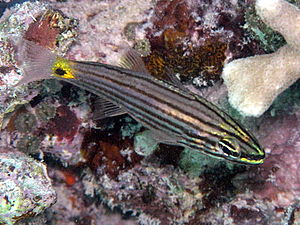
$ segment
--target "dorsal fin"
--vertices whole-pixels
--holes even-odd
[[[167,82],[171,83],[174,86],[178,88],[183,91],[187,92],[191,92],[180,82],[180,79],[175,72],[174,72],[169,68],[167,67],[165,68],[166,72]]]
[[[125,52],[121,58],[119,65],[121,67],[145,74],[151,76],[144,63],[140,55],[136,50],[129,48],[125,50]]]
[[[124,114],[126,113],[122,108],[107,100],[99,96],[97,96],[97,97],[94,104],[95,109],[93,115],[93,119],[96,120],[112,117]]]
[[[135,72],[139,72],[143,74],[148,77],[152,77],[152,76],[146,68],[146,67],[142,59],[140,54],[135,50],[131,48],[129,48],[125,50],[125,52],[121,58],[119,65],[121,67],[135,71]],[[168,82],[174,86],[184,91],[188,91],[189,90],[185,87],[183,85],[180,81],[176,76],[176,75],[170,68],[166,67],[165,70],[167,71],[166,75],[168,80],[166,81]]]

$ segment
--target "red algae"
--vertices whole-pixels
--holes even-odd
[[[154,15],[152,19],[153,24],[153,28],[148,31],[147,37],[150,41],[152,47],[157,48],[165,46],[165,41],[171,43],[169,39],[163,37],[172,37],[171,40],[179,40],[179,37],[183,37],[187,35],[187,29],[192,26],[194,22],[191,18],[190,11],[187,4],[186,0],[179,0],[171,1],[161,0],[156,4],[155,11]],[[156,32],[165,32],[165,34],[157,36]]]
[[[133,149],[133,140],[128,138],[122,139],[118,134],[114,133],[114,135],[109,135],[108,131],[101,131],[93,129],[91,132],[87,132],[82,143],[81,150],[82,155],[86,160],[88,165],[93,171],[97,171],[97,175],[108,174],[111,178],[115,178],[121,171],[125,171],[131,168],[143,158],[135,153],[132,149]]]
[[[63,170],[62,173],[64,175],[64,179],[65,183],[69,186],[73,186],[76,182],[76,177],[73,172],[67,170]]]
[[[80,124],[80,120],[77,118],[75,113],[67,106],[62,105],[57,108],[56,114],[57,113],[55,117],[49,121],[45,132],[49,134],[52,134],[58,137],[58,141],[62,141],[64,138],[69,139],[67,140],[72,141],[74,137],[78,130]]]
[[[59,16],[59,13],[57,12],[48,11],[43,15],[37,18],[35,22],[31,23],[25,33],[24,38],[28,40],[33,41],[40,44],[40,45],[45,47],[54,48],[56,44],[57,38],[58,34],[59,35],[60,31],[57,25]]]
[[[146,37],[150,40],[151,50],[150,55],[144,58],[147,69],[156,77],[160,79],[166,79],[170,71],[175,74],[178,73],[183,81],[190,81],[197,77],[204,81],[201,85],[213,85],[214,82],[220,80],[220,76],[222,71],[223,65],[227,57],[229,48],[235,39],[230,37],[233,32],[228,24],[234,21],[225,9],[218,9],[222,12],[218,18],[221,27],[227,28],[222,32],[213,32],[208,26],[204,20],[202,21],[194,16],[197,13],[205,14],[207,10],[204,5],[194,5],[182,0],[170,1],[158,1],[155,8],[152,20],[153,24],[151,28],[146,29],[147,34]],[[241,31],[238,36],[242,36]]]
[[[24,35],[24,38],[39,44],[40,45],[52,49],[56,49],[56,47],[60,47],[60,52],[65,52],[74,39],[77,35],[77,31],[75,29],[77,25],[77,21],[73,19],[69,18],[62,14],[62,12],[57,10],[48,9],[48,10],[44,12],[35,19],[35,21],[30,24]]]

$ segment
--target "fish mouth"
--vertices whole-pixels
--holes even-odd
[[[265,153],[263,149],[262,148],[259,152],[262,154],[251,155],[243,153],[241,155],[239,159],[235,161],[239,161],[237,162],[241,164],[254,165],[258,165],[263,163],[265,159]]]
[[[263,149],[260,149],[259,153],[262,153],[260,154],[252,155],[246,154],[242,152],[240,156],[240,157],[233,158],[228,157],[224,157],[224,155],[205,151],[201,152],[204,154],[214,158],[223,160],[228,161],[229,161],[232,163],[236,164],[252,166],[259,165],[263,163],[265,159],[265,153]]]

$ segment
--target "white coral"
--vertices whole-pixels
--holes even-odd
[[[262,17],[263,21],[284,36],[288,44],[272,54],[261,55],[235,60],[225,65],[222,76],[229,92],[229,100],[230,104],[243,114],[247,116],[259,116],[267,110],[275,98],[284,90],[297,80],[300,76],[300,10],[294,6],[283,0],[257,0],[256,5],[257,13]]]

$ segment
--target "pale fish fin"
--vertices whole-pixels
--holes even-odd
[[[93,115],[93,120],[98,120],[110,117],[118,116],[119,115],[126,114],[126,113],[122,108],[107,100],[101,97],[97,96],[97,97],[94,104],[95,109]]]
[[[120,63],[119,61],[119,66],[127,69],[134,70],[132,71],[143,73],[143,74],[151,76],[144,63],[140,55],[136,50],[129,48],[125,50],[125,52],[121,58]]]
[[[23,78],[18,82],[17,86],[29,83],[30,82],[45,79],[49,79],[53,77],[51,77],[52,69],[52,65],[56,59],[56,55],[49,50],[31,41],[23,39],[18,43],[18,50],[17,61],[20,67],[23,72]]]
[[[135,135],[134,140],[134,149],[136,153],[140,155],[147,156],[153,153],[158,146],[159,143],[162,143],[174,145],[178,145],[178,139],[175,137],[171,137],[166,134],[152,130],[145,130]]]

